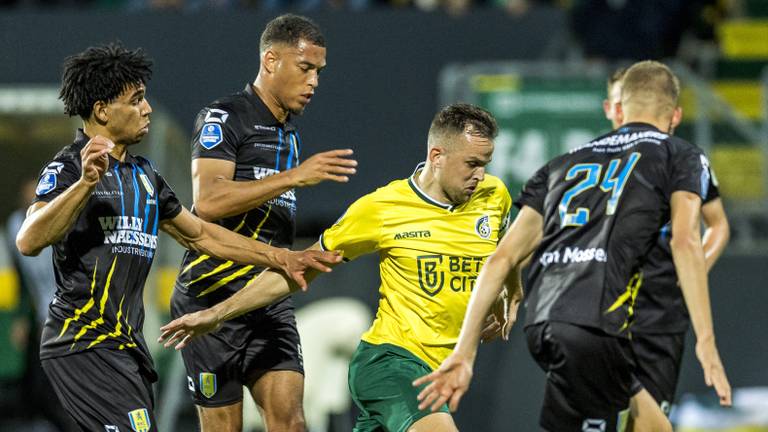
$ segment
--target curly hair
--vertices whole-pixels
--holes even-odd
[[[91,116],[94,104],[99,101],[109,103],[113,101],[128,88],[139,85],[145,85],[151,77],[151,69],[152,63],[141,48],[130,50],[126,49],[119,43],[111,43],[106,45],[91,47],[80,53],[66,58],[63,65],[62,82],[59,98],[64,102],[65,113],[71,116],[77,115],[85,120]]]

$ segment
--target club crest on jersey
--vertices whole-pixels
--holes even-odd
[[[223,141],[223,134],[222,129],[220,124],[216,123],[207,123],[204,124],[200,135],[199,142],[205,149],[209,150],[215,147]]]
[[[151,196],[153,196],[154,192],[154,188],[149,180],[148,176],[147,175],[142,173],[143,174],[139,174],[139,176],[144,187],[147,193]]]
[[[38,182],[36,189],[36,195],[41,196],[47,194],[56,188],[58,174],[60,174],[63,168],[63,163],[57,162],[51,162],[43,171]]]
[[[151,427],[151,422],[148,413],[148,409],[142,408],[131,411],[128,414],[132,430],[136,432],[149,432]]]
[[[481,238],[485,239],[489,239],[491,235],[492,230],[490,224],[490,219],[488,215],[484,215],[479,218],[476,222],[475,227],[476,232]]]
[[[217,383],[216,374],[212,373],[204,372],[199,374],[199,389],[202,395],[207,398],[211,398],[217,391]]]

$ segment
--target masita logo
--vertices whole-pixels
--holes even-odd
[[[406,239],[427,238],[431,238],[431,232],[428,230],[417,230],[415,231],[409,231],[395,234],[394,240]]]

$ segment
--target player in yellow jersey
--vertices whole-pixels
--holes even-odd
[[[427,160],[409,178],[395,181],[357,200],[335,224],[324,232],[314,248],[342,251],[345,262],[367,253],[378,252],[380,256],[381,294],[377,316],[372,326],[365,334],[350,363],[349,384],[353,399],[361,411],[354,431],[457,431],[446,405],[437,413],[419,410],[413,380],[435,369],[453,350],[474,284],[485,260],[495,249],[506,224],[512,200],[502,180],[485,174],[485,167],[491,160],[497,128],[491,113],[471,105],[455,103],[436,114],[429,131]],[[190,338],[212,330],[224,321],[270,303],[296,290],[297,286],[278,272],[265,271],[253,283],[214,307],[179,318],[162,328],[165,345],[183,348]],[[487,328],[488,334],[508,331],[522,293],[515,292],[500,299],[496,317]]]

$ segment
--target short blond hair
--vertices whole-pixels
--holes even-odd
[[[644,113],[658,118],[671,116],[678,105],[678,100],[680,92],[680,82],[668,66],[656,61],[641,61],[628,68],[622,79],[621,101],[624,112],[633,114]]]

